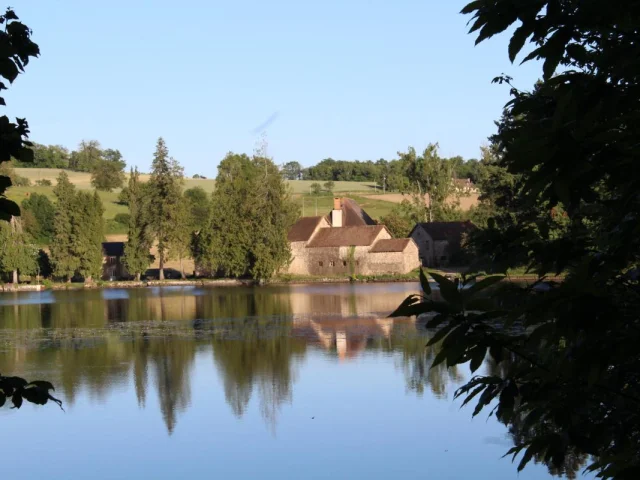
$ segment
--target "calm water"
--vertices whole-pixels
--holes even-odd
[[[125,290],[0,294],[0,372],[53,381],[67,413],[52,404],[45,407],[26,405],[19,411],[0,408],[5,456],[3,475],[9,478],[235,478],[318,478],[552,479],[543,466],[531,466],[518,476],[511,460],[500,458],[512,444],[505,427],[483,414],[472,421],[471,410],[451,401],[455,387],[469,375],[468,369],[428,368],[436,352],[425,347],[429,334],[419,322],[384,318],[409,293],[417,292],[418,284],[377,284],[373,285],[325,285],[249,288],[212,288],[174,287]]]

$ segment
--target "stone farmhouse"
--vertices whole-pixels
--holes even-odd
[[[439,267],[446,266],[456,261],[456,258],[461,251],[464,236],[477,228],[469,221],[462,222],[458,221],[452,222],[438,222],[420,223],[415,226],[409,235],[419,247],[419,257],[422,265],[428,267]]]
[[[327,216],[302,217],[293,226],[287,235],[291,248],[292,260],[284,273],[301,275],[378,274],[401,274],[408,273],[419,267],[418,248],[414,241],[409,238],[393,239],[385,226],[379,225],[352,199],[344,198],[335,198],[333,211]]]

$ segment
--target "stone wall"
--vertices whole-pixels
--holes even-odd
[[[421,228],[420,227],[416,227],[411,234],[411,238],[414,240],[418,247],[419,253],[419,260],[423,266],[431,267],[434,266],[434,243],[430,235]]]

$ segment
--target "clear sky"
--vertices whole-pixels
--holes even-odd
[[[265,122],[270,155],[280,164],[294,160],[309,166],[324,158],[345,159],[390,159],[410,145],[420,149],[437,140],[444,156],[478,157],[479,147],[495,129],[494,122],[508,98],[508,86],[491,85],[491,79],[504,72],[513,76],[518,86],[530,87],[540,73],[537,65],[511,66],[507,54],[508,37],[503,35],[475,48],[466,24],[469,18],[458,14],[466,0],[330,0],[317,1],[269,0],[183,1],[145,0],[14,0],[10,3],[22,20],[33,29],[33,38],[41,47],[41,57],[33,61],[6,94],[9,115],[28,118],[34,142],[61,144],[73,150],[82,139],[98,139],[104,147],[119,148],[128,163],[148,172],[157,137],[164,136],[171,154],[185,167],[186,174],[200,173],[213,178],[219,160],[229,151],[251,153],[259,138],[258,127]]]

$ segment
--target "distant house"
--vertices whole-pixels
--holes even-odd
[[[469,194],[473,193],[475,194],[479,193],[479,189],[471,179],[467,178],[465,179],[454,179],[454,187],[457,192],[465,194]]]
[[[128,277],[129,275],[123,263],[124,251],[125,242],[102,242],[103,258],[103,271],[102,278],[105,280],[109,280],[120,279]]]
[[[292,260],[285,273],[302,275],[379,274],[407,273],[419,267],[418,248],[414,241],[408,238],[402,239],[393,239],[384,225],[378,225],[354,200],[335,198],[334,207],[329,216],[304,217],[298,220],[288,233],[292,256]]]
[[[462,241],[465,235],[477,228],[469,221],[463,222],[457,221],[455,222],[438,222],[420,223],[415,226],[410,234],[410,236],[418,246],[420,259],[423,266],[434,267],[447,266],[454,260],[461,250]]]

